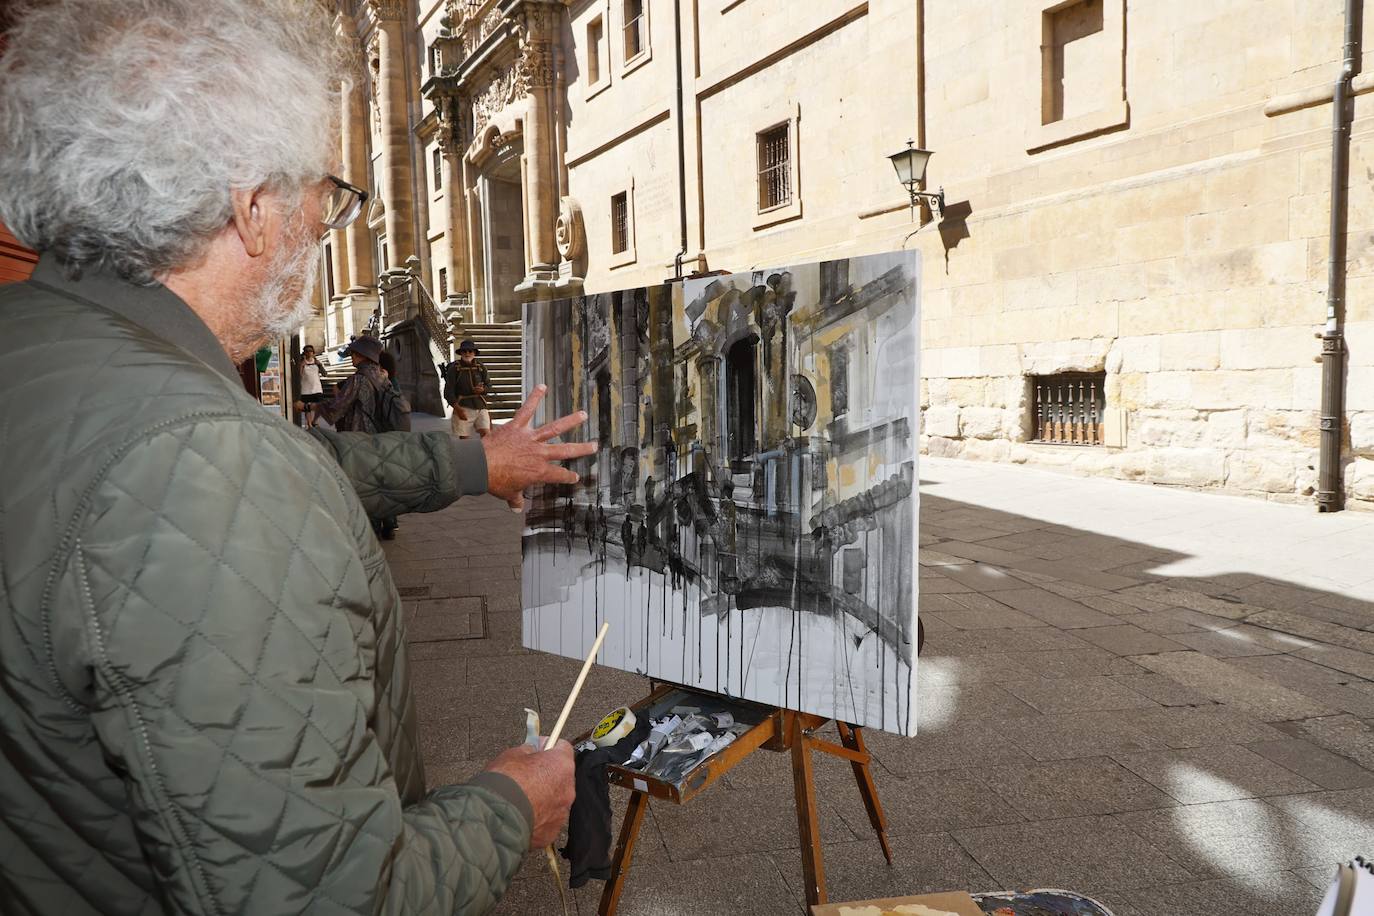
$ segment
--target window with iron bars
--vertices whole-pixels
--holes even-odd
[[[790,204],[792,197],[790,166],[790,123],[784,123],[757,134],[758,182],[759,208],[760,212]]]
[[[1082,446],[1102,446],[1104,442],[1105,388],[1105,373],[1063,373],[1054,375],[1033,377],[1034,395],[1034,423],[1033,440],[1046,443]]]
[[[442,151],[437,147],[432,150],[432,161],[433,185],[435,191],[441,190],[443,186],[442,181]]]
[[[644,18],[644,0],[624,0],[624,59],[628,62],[641,53],[645,45],[643,32]]]
[[[448,298],[448,287],[447,272],[446,268],[439,268],[437,275],[439,297],[440,301]]]
[[[611,206],[612,242],[612,253],[617,254],[627,251],[629,246],[629,217],[627,192],[622,192],[613,196]]]

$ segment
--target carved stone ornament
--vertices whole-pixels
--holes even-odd
[[[462,150],[465,145],[461,122],[462,100],[451,96],[442,96],[435,100],[438,119],[438,129],[435,136],[437,144],[445,156]]]
[[[378,21],[401,21],[406,17],[407,5],[403,0],[368,0],[373,14]]]
[[[492,78],[473,98],[474,133],[480,134],[488,123],[507,106],[526,95],[528,91],[528,81],[521,68],[512,66],[496,72]]]
[[[380,132],[382,128],[380,106],[380,87],[381,77],[379,36],[374,32],[367,42],[365,51],[368,63],[368,81],[369,103],[374,131]]]
[[[564,196],[559,201],[559,213],[555,226],[555,238],[558,251],[564,260],[571,262],[581,258],[586,251],[586,240],[582,209],[574,197]]]
[[[553,45],[547,41],[529,41],[523,46],[520,65],[529,86],[533,88],[547,88],[554,85]]]
[[[473,39],[470,46],[474,48],[478,45],[489,35],[497,29],[505,17],[498,6],[494,5],[482,18],[471,31]]]

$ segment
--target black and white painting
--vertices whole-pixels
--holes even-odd
[[[611,623],[599,662],[667,681],[908,735],[916,733],[918,310],[919,263],[914,253],[899,253],[712,277],[525,306],[524,379],[549,385],[539,422],[584,409],[591,419],[572,439],[596,438],[599,453],[575,465],[581,484],[537,489],[529,503],[523,542],[523,638],[529,648],[583,659],[603,621]]]

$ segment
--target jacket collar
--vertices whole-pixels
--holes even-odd
[[[80,299],[123,317],[200,360],[230,379],[239,380],[237,369],[218,340],[196,313],[180,298],[160,284],[148,287],[131,284],[107,269],[86,269],[78,279],[70,279],[56,257],[45,253],[39,259],[30,281],[67,297]]]

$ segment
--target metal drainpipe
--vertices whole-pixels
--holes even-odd
[[[1319,512],[1340,511],[1344,506],[1344,492],[1341,471],[1344,406],[1345,343],[1342,324],[1344,311],[1348,166],[1350,138],[1349,84],[1356,73],[1360,54],[1359,25],[1363,5],[1362,0],[1346,0],[1343,59],[1333,92],[1332,170],[1327,312],[1322,339],[1322,387],[1320,426],[1319,477],[1316,501]]]
[[[685,164],[685,131],[681,8],[681,0],[674,0],[676,87],[676,99],[680,232],[680,249],[674,257],[674,280],[682,279],[682,270],[683,260],[688,250],[688,237]]]

